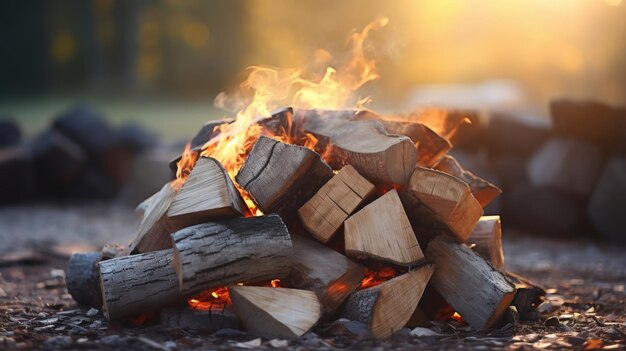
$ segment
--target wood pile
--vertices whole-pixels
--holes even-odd
[[[103,252],[72,256],[67,268],[68,289],[78,303],[102,308],[108,319],[121,319],[160,312],[162,324],[182,329],[211,331],[242,326],[246,331],[269,337],[299,337],[316,326],[342,317],[361,322],[375,337],[386,337],[407,326],[420,312],[416,309],[426,289],[434,289],[474,330],[496,327],[516,297],[519,281],[513,282],[505,272],[499,217],[483,216],[483,207],[500,194],[499,188],[463,169],[457,161],[445,155],[451,147],[450,141],[420,122],[388,120],[370,111],[322,111],[285,109],[258,123],[263,131],[251,144],[243,163],[233,180],[217,157],[198,156],[202,147],[182,158],[193,157],[192,166],[136,208],[142,220],[127,248],[107,247]],[[196,148],[219,136],[217,124],[205,125],[196,140]],[[531,313],[535,300],[519,297],[519,305]],[[299,142],[306,133],[320,141],[314,146]]]

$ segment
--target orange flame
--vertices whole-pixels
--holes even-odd
[[[328,66],[323,69],[324,75],[318,80],[309,78],[315,73],[296,69],[255,66],[250,67],[247,79],[241,84],[238,92],[231,96],[221,93],[215,98],[215,105],[222,108],[233,108],[237,111],[235,122],[219,126],[219,135],[207,142],[202,148],[201,155],[213,157],[222,163],[230,176],[234,178],[252,147],[264,130],[257,122],[271,116],[271,112],[282,106],[291,106],[297,108],[336,109],[362,106],[368,102],[369,98],[358,98],[354,95],[358,89],[368,82],[378,78],[374,60],[366,57],[364,44],[370,32],[383,27],[388,23],[388,18],[379,18],[366,26],[361,32],[355,33],[351,36],[352,52],[351,58],[337,68]],[[284,130],[282,135],[269,135],[280,141],[299,144],[312,149],[318,141],[311,135],[305,135],[304,140],[290,140],[289,130]],[[260,213],[247,194],[241,192],[252,213],[257,215]],[[324,51],[324,59],[319,61],[327,62],[330,60],[330,55]]]
[[[176,189],[180,189],[188,177],[194,167],[196,162],[199,157],[199,153],[195,150],[191,150],[191,146],[190,143],[187,143],[179,161],[177,163],[176,179],[171,184],[172,187]]]

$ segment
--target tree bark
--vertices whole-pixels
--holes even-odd
[[[174,265],[181,291],[184,295],[196,293],[209,288],[219,287],[237,283],[257,282],[267,280],[285,278],[290,271],[292,258],[292,245],[290,236],[285,225],[278,215],[270,215],[262,217],[234,218],[210,222],[186,228],[173,234],[174,246]]]

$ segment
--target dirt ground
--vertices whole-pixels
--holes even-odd
[[[524,275],[547,289],[546,301],[540,307],[539,321],[511,321],[497,330],[476,332],[457,322],[438,323],[427,329],[405,329],[384,340],[374,340],[357,331],[321,326],[297,340],[269,340],[234,330],[223,330],[213,335],[202,335],[182,330],[165,329],[157,324],[108,323],[100,311],[78,308],[65,288],[63,270],[69,254],[73,250],[95,247],[111,242],[127,242],[138,220],[131,208],[114,204],[92,203],[94,204],[33,205],[0,209],[0,349],[130,349],[165,350],[287,348],[295,350],[352,349],[443,349],[569,349],[584,350],[599,349],[626,350],[626,247],[576,239],[568,241],[540,238],[505,230],[503,237],[507,270]]]

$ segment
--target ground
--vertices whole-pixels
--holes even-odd
[[[320,328],[298,340],[265,340],[248,334],[224,331],[215,335],[198,335],[179,330],[164,330],[159,325],[137,326],[130,324],[108,323],[99,311],[78,308],[64,288],[63,271],[69,252],[111,242],[126,242],[138,221],[131,208],[116,204],[92,203],[92,204],[34,205],[0,208],[0,349],[28,349],[38,347],[49,349],[186,349],[274,348],[287,346],[295,350],[344,348],[363,349],[448,349],[457,348],[481,350],[488,349],[626,349],[626,318],[625,314],[626,282],[626,247],[579,239],[559,240],[534,237],[504,229],[504,246],[507,270],[524,275],[547,289],[549,302],[543,304],[539,320],[507,323],[499,329],[486,332],[474,332],[456,322],[437,324],[429,329],[440,335],[423,336],[424,329],[404,330],[385,340],[362,339],[355,335],[337,332],[337,328],[326,330]]]

